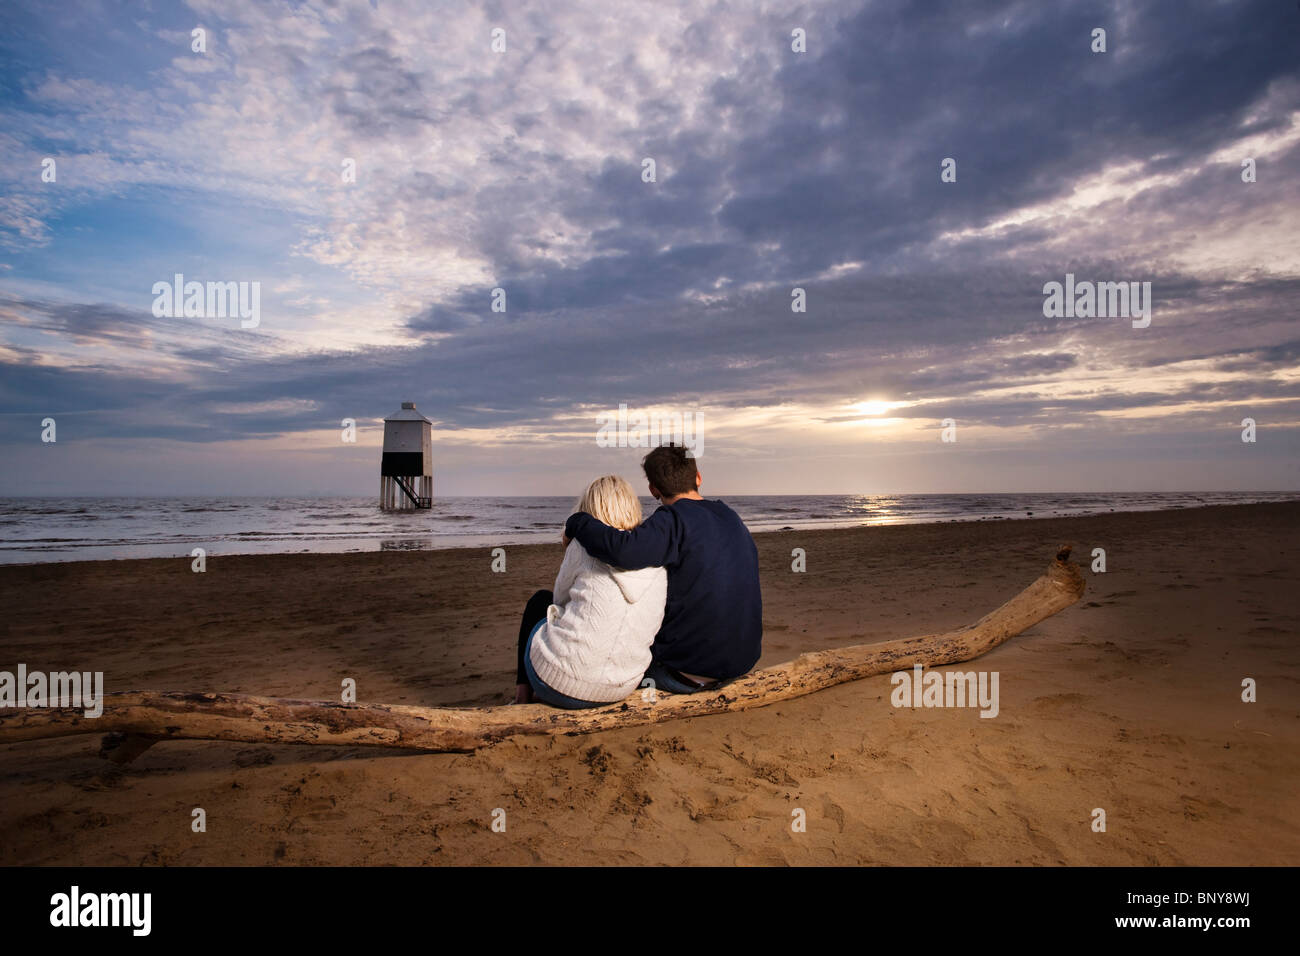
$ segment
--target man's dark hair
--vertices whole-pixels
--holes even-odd
[[[696,477],[698,470],[696,459],[687,456],[685,447],[671,443],[653,449],[643,460],[643,467],[647,480],[664,497],[669,498],[697,489]]]

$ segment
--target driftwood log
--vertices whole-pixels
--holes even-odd
[[[105,695],[102,715],[93,719],[74,708],[18,708],[0,715],[0,744],[80,734],[110,733],[106,755],[120,763],[128,762],[157,741],[167,739],[205,739],[250,742],[382,747],[435,752],[469,752],[517,734],[573,735],[755,708],[802,696],[845,682],[910,668],[916,664],[933,667],[971,660],[1075,603],[1084,594],[1084,579],[1064,546],[1045,572],[1024,590],[975,623],[944,633],[807,653],[789,662],[757,671],[713,691],[684,695],[638,691],[624,700],[605,707],[570,711],[539,704],[460,709],[374,704],[348,704],[215,693],[135,692]]]

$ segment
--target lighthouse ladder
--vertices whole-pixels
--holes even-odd
[[[394,480],[401,490],[417,509],[430,509],[432,506],[432,497],[417,496],[402,476],[394,476]]]

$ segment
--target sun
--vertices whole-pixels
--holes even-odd
[[[849,406],[852,410],[865,416],[877,416],[884,415],[894,407],[896,404],[884,401],[864,401],[855,403]]]

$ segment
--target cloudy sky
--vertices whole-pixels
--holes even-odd
[[[707,493],[1299,489],[1300,478],[1300,5],[1272,0],[869,2],[356,2],[19,0],[0,15],[0,494],[374,493],[383,416],[411,399],[434,421],[435,494],[572,494],[595,473],[638,474],[639,449],[597,447],[597,415],[623,405],[698,415]],[[1076,280],[1151,282],[1153,310],[1146,329],[1122,317],[1044,317],[1044,283]],[[260,283],[260,319],[154,315],[154,285],[179,273],[191,281]],[[357,420],[357,443],[341,441],[343,418]],[[1257,442],[1241,441],[1243,418],[1257,421]],[[43,418],[55,419],[57,442],[41,442]],[[944,419],[956,422],[956,442],[940,441]],[[804,289],[806,312],[792,311],[793,289]]]

